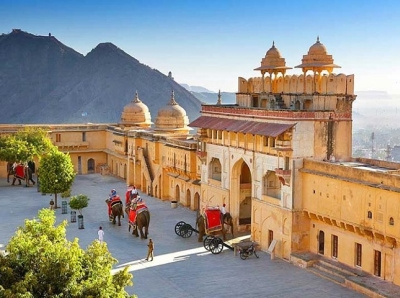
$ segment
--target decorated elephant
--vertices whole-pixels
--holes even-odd
[[[112,220],[112,224],[116,224],[116,218],[118,218],[118,225],[121,226],[121,222],[120,220],[121,216],[124,217],[123,206],[122,201],[120,200],[116,200],[118,201],[108,199],[107,198],[106,203],[111,205],[111,209],[110,220]]]
[[[232,238],[234,238],[233,231],[233,219],[229,212],[226,212],[222,217],[223,222],[222,227],[222,229],[220,229],[221,234],[222,232],[223,240],[226,241],[226,236],[227,232],[232,234]],[[198,241],[201,242],[203,241],[203,238],[206,234],[206,228],[205,215],[200,215],[197,219],[196,224],[198,228],[199,233],[198,234]]]
[[[18,185],[22,185],[21,180],[25,181],[27,187],[28,186],[30,185],[30,181],[33,185],[35,185],[35,181],[33,180],[33,176],[32,174],[33,172],[31,168],[22,164],[22,163],[18,164],[16,163],[8,162],[7,165],[7,181],[9,184],[10,180],[10,176],[14,176],[13,177],[12,185],[15,185],[15,183],[18,179]]]
[[[128,230],[130,231],[132,226],[133,229],[131,233],[137,237],[140,235],[141,239],[147,239],[150,220],[150,213],[147,207],[144,203],[140,203],[136,205],[132,205],[132,209],[130,205],[128,205],[125,209],[126,213],[128,214],[129,220],[129,226]]]

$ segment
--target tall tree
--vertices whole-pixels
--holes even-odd
[[[20,227],[10,241],[6,248],[7,255],[0,255],[0,297],[108,297],[134,297],[127,294],[125,290],[126,286],[132,285],[132,276],[126,268],[112,275],[112,266],[117,263],[108,250],[107,245],[96,240],[89,245],[86,251],[80,248],[77,237],[71,242],[66,239],[66,232],[67,220],[55,227],[56,218],[54,211],[43,209],[38,214],[38,219],[26,220],[24,227]]]
[[[0,160],[9,161],[9,162],[20,161],[27,162],[25,161],[33,160],[35,157],[40,159],[41,156],[47,152],[49,152],[54,146],[52,143],[45,130],[38,128],[26,127],[16,133],[0,137]]]
[[[57,199],[57,194],[62,193],[70,189],[72,185],[73,181],[75,177],[75,173],[73,165],[70,157],[68,153],[64,153],[59,151],[57,147],[53,147],[49,153],[43,156],[40,162],[40,170],[39,174],[40,180],[40,190],[44,193],[55,194],[55,208],[58,208]]]

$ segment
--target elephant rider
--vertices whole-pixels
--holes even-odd
[[[120,198],[115,189],[112,189],[110,194],[109,197],[107,205],[108,205],[108,214],[111,219],[112,216],[112,204],[115,202],[120,201],[122,203],[121,199]]]
[[[132,200],[137,199],[135,198],[139,195],[138,191],[134,185],[131,191],[131,194],[130,199]]]
[[[138,205],[145,205],[142,198],[141,199],[140,195],[137,195],[136,197],[132,199],[131,204],[131,209],[136,210]]]
[[[131,204],[131,192],[133,188],[133,187],[131,184],[127,189],[125,196],[125,206],[127,206]]]

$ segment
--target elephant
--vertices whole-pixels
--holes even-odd
[[[129,219],[130,217],[128,231],[130,231],[131,227],[133,228],[132,233],[134,235],[139,238],[139,232],[140,234],[141,239],[147,239],[150,220],[150,213],[147,207],[141,208],[138,204],[138,209],[135,210],[131,209],[129,205],[125,208],[126,214],[127,212]],[[135,212],[136,211],[137,212],[136,217],[134,222],[131,221],[131,212]]]
[[[118,218],[118,226],[121,226],[121,222],[120,220],[121,216],[124,218],[123,206],[122,201],[119,200],[119,201],[110,202],[110,199],[107,199],[106,202],[107,204],[111,203],[111,211],[112,223],[115,224],[116,224],[116,218]]]
[[[18,185],[21,185],[21,181],[24,180],[26,184],[26,186],[30,186],[30,182],[34,185],[35,185],[35,181],[33,180],[32,169],[29,167],[22,164],[19,164],[14,167],[12,162],[8,162],[7,165],[7,182],[9,183],[10,181],[9,176],[14,176],[13,178],[12,185],[15,185],[16,180],[20,181]]]
[[[223,240],[226,241],[226,236],[227,232],[232,234],[232,238],[234,238],[233,229],[233,219],[229,212],[227,212],[222,216],[223,223],[221,232],[223,237]],[[200,215],[197,219],[196,224],[198,228],[198,241],[201,242],[203,241],[203,237],[206,235],[205,220],[204,215]]]

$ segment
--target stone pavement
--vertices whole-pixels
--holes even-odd
[[[186,239],[176,236],[174,229],[177,222],[184,221],[194,226],[197,213],[181,206],[173,210],[169,203],[140,193],[151,211],[150,236],[155,244],[155,257],[153,262],[145,261],[148,241],[135,237],[128,232],[127,218],[122,220],[122,226],[114,225],[108,221],[105,201],[111,189],[115,188],[122,198],[124,195],[126,186],[124,181],[113,177],[94,174],[76,177],[71,195],[84,194],[90,196],[89,206],[83,210],[84,220],[84,229],[78,229],[78,224],[69,222],[71,218],[69,205],[67,214],[62,214],[62,208],[56,209],[57,221],[68,220],[67,235],[69,240],[78,237],[81,248],[85,248],[96,238],[99,226],[103,227],[105,234],[104,238],[112,255],[119,261],[114,270],[128,266],[133,276],[134,286],[126,289],[130,294],[137,294],[139,298],[148,297],[172,297],[176,298],[201,297],[330,297],[366,297],[358,293],[299,268],[279,259],[271,260],[269,255],[259,251],[259,259],[252,256],[245,260],[235,257],[232,251],[225,249],[217,256],[206,251],[201,243],[197,242],[197,233]],[[38,210],[49,207],[50,195],[43,195],[37,191],[36,187],[10,186],[3,178],[0,182],[0,216],[1,220],[0,243],[5,245],[14,234],[18,226],[22,226],[26,218],[31,219],[37,215]],[[61,207],[62,198],[58,198],[58,206]]]

